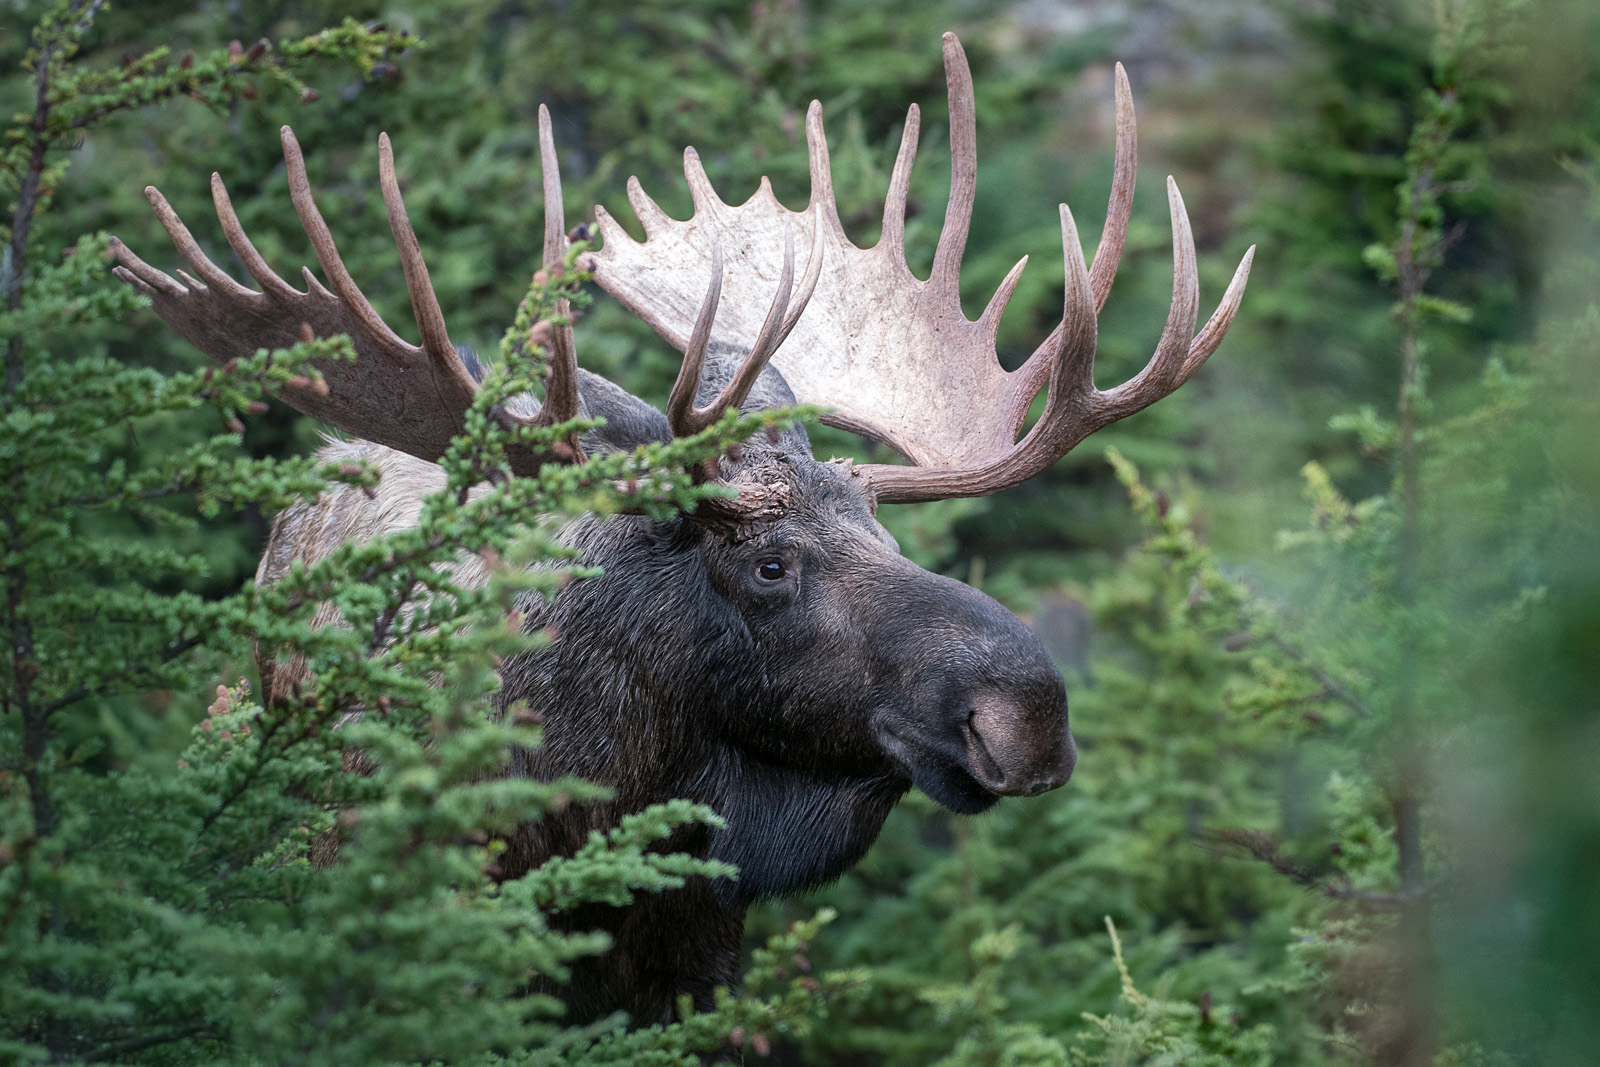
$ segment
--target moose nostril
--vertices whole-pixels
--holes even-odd
[[[968,753],[971,770],[983,785],[993,791],[1005,793],[1007,784],[1007,776],[1004,770],[989,749],[981,732],[969,722],[966,728]]]

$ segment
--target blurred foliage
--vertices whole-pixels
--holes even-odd
[[[1270,28],[1240,43],[1172,19],[1186,4],[1063,5],[1075,32],[1050,29],[1041,4],[896,0],[698,0],[694,4],[445,2],[151,3],[105,9],[83,41],[84,93],[124,92],[126,103],[64,137],[34,234],[29,310],[7,312],[0,335],[33,345],[32,387],[79,398],[56,464],[118,506],[76,509],[60,536],[98,538],[85,582],[139,608],[55,637],[62,828],[56,844],[25,844],[24,786],[8,731],[1,891],[57,901],[84,925],[8,941],[5,1037],[70,1058],[171,1031],[171,1038],[114,1053],[124,1059],[455,1060],[523,1044],[542,1062],[672,1063],[722,1043],[813,1064],[1590,1064],[1600,1043],[1600,800],[1591,783],[1600,751],[1600,455],[1600,14],[1581,0],[1329,0],[1235,5]],[[925,111],[906,236],[913,270],[926,272],[949,190],[939,32],[960,31],[976,76],[981,169],[962,297],[974,314],[1018,257],[1033,257],[1001,328],[1001,360],[1020,364],[1060,317],[1057,199],[1073,202],[1089,240],[1110,184],[1109,61],[1128,59],[1140,108],[1144,181],[1117,287],[1102,317],[1098,381],[1109,386],[1143,365],[1171,298],[1161,168],[1182,182],[1200,243],[1203,294],[1213,300],[1246,245],[1260,246],[1240,321],[1208,369],[1176,396],[1099,434],[1035,481],[989,500],[886,509],[882,517],[913,560],[979,586],[1060,635],[1082,760],[1069,787],[965,820],[912,796],[859,869],[812,899],[770,905],[752,917],[753,967],[744,998],[667,1031],[565,1035],[515,988],[578,950],[484,890],[470,834],[489,816],[536,815],[547,788],[480,781],[515,728],[466,713],[493,640],[462,646],[461,683],[408,719],[361,734],[389,769],[338,799],[369,826],[350,862],[312,876],[301,839],[339,824],[282,783],[337,779],[338,745],[325,738],[268,762],[231,832],[206,822],[206,805],[264,745],[248,692],[201,697],[248,662],[244,628],[104,694],[91,680],[228,612],[254,569],[272,508],[326,476],[304,461],[318,430],[283,407],[248,407],[305,354],[242,370],[236,394],[200,381],[196,354],[100,278],[98,233],[113,232],[160,265],[168,243],[137,192],[157,184],[219,262],[230,262],[208,200],[214,169],[265,257],[284,270],[308,258],[288,196],[275,127],[292,122],[344,260],[388,322],[411,321],[377,186],[376,133],[385,129],[453,339],[491,353],[525,292],[542,231],[534,111],[552,107],[570,219],[603,201],[619,218],[630,173],[674,216],[689,212],[678,156],[692,142],[724,199],[743,200],[764,173],[787,204],[806,198],[805,104],[823,101],[842,220],[857,243],[871,243],[907,104]],[[580,362],[659,402],[678,356],[601,296],[578,329]],[[1399,383],[1408,329],[1416,341],[1416,574],[1402,590]],[[26,126],[35,86],[20,66],[47,5],[18,1],[0,27],[0,103]],[[819,995],[869,980],[818,1026],[814,989],[785,973],[810,939],[809,961],[836,971]],[[658,886],[672,871],[638,868],[648,828],[615,844],[612,888]],[[339,48],[228,53],[228,41],[300,41],[349,19]],[[1407,248],[1431,261],[1413,319],[1395,313]],[[201,506],[134,502],[126,490],[190,476]],[[8,423],[6,463],[43,446],[30,424]],[[869,455],[859,439],[817,428],[817,451]],[[448,819],[412,805],[417,787],[453,799]],[[248,411],[241,448],[213,438]],[[783,932],[823,903],[838,919]],[[431,868],[402,846],[421,831]],[[472,999],[437,983],[468,975]]]

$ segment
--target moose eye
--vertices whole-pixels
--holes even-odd
[[[782,562],[778,560],[766,560],[757,565],[756,572],[758,577],[762,580],[768,582],[775,582],[780,580],[785,576],[786,570]]]

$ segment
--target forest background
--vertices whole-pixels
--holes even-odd
[[[0,1056],[55,1062],[683,1062],[731,1046],[751,1061],[817,1064],[1589,1064],[1600,1061],[1600,545],[1600,14],[1583,1],[1108,2],[407,3],[31,4],[17,0],[0,25],[6,197],[6,590],[11,633],[0,744]],[[863,864],[836,886],[756,913],[747,986],[713,1015],[646,1034],[566,1027],[522,987],[593,944],[551,935],[540,915],[576,901],[653,890],[696,872],[646,850],[689,809],[658,810],[582,859],[574,876],[499,891],[484,872],[497,822],[583,799],[583,789],[484,783],[526,726],[481,716],[503,630],[439,649],[418,630],[362,649],[371,669],[347,670],[351,648],[303,628],[298,604],[244,595],[275,507],[349,472],[316,469],[317,425],[259,397],[324,350],[297,350],[219,374],[104,275],[102,234],[114,233],[158,266],[174,259],[140,192],[156,184],[213,250],[207,178],[217,170],[264,256],[284,271],[309,257],[288,199],[276,127],[292,122],[344,260],[390,323],[410,318],[376,183],[377,132],[392,137],[408,204],[454,339],[499,360],[509,389],[533,356],[500,342],[518,307],[577,293],[528,287],[542,230],[535,109],[551,107],[571,221],[603,202],[630,227],[623,182],[636,173],[671,215],[688,214],[680,151],[693,143],[725,199],[741,200],[765,173],[791,207],[806,199],[805,104],[824,102],[842,220],[857,244],[871,244],[907,104],[925,109],[906,238],[913,270],[927,271],[948,191],[940,32],[959,31],[976,76],[980,173],[962,292],[974,316],[1017,258],[1032,258],[1002,327],[1001,359],[1017,365],[1058,321],[1062,272],[1054,204],[1069,201],[1091,241],[1110,185],[1112,60],[1126,63],[1139,107],[1141,186],[1119,282],[1101,320],[1100,384],[1132,374],[1159,336],[1171,288],[1160,174],[1176,175],[1193,217],[1208,308],[1247,245],[1259,246],[1240,321],[1205,370],[1176,396],[1096,435],[1046,474],[995,498],[884,510],[909,557],[987,590],[1033,623],[1066,670],[1082,760],[1069,787],[968,820],[909,797]],[[582,364],[662,402],[678,356],[601,295],[577,329]],[[262,632],[315,649],[329,667],[289,728],[272,727],[252,700],[249,638]],[[91,78],[68,85],[27,203],[40,59],[52,42]],[[518,540],[516,515],[439,506],[437,531],[538,559],[552,548]],[[505,577],[492,595],[456,597],[457,618],[488,620],[533,579]],[[313,872],[308,840],[361,825],[342,865]],[[591,502],[579,482],[541,487],[522,509],[569,511]],[[338,785],[339,751],[352,743],[378,755],[373,779]],[[321,730],[379,693],[394,695],[393,720]],[[408,576],[446,555],[343,559]],[[863,442],[818,428],[818,453],[867,454]]]

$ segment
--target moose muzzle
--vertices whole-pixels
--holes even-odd
[[[975,694],[965,732],[969,773],[986,791],[1003,796],[1033,796],[1058,787],[1069,779],[1076,762],[1076,746],[1069,730],[1064,699],[1057,714],[1038,714],[1006,693],[989,691]]]
[[[890,688],[899,698],[885,701],[873,721],[874,732],[883,749],[926,794],[949,809],[965,814],[983,811],[1002,796],[1034,796],[1067,782],[1076,762],[1076,747],[1070,733],[1064,681],[1038,638],[1017,617],[989,597],[965,584],[922,571],[913,577],[908,568],[889,603],[895,636],[885,644],[911,653],[900,666],[903,681]]]

